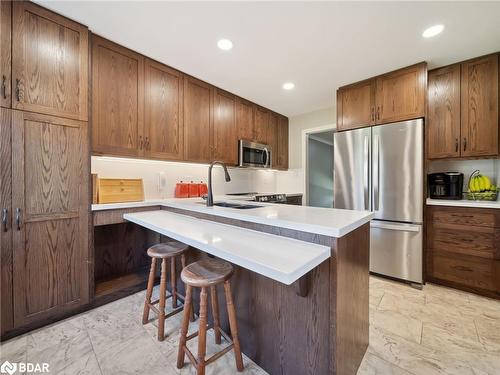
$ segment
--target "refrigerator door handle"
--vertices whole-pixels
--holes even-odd
[[[390,230],[400,231],[411,232],[417,232],[417,233],[421,231],[421,225],[409,224],[402,224],[384,223],[377,221],[371,221],[370,223],[370,227],[373,228],[385,229]]]
[[[364,199],[364,206],[365,210],[369,210],[369,140],[368,136],[364,136],[364,150],[363,173],[363,179]]]
[[[373,152],[375,160],[373,162],[373,199],[374,211],[378,211],[380,206],[380,193],[379,189],[380,185],[380,139],[379,135],[374,135],[374,148]]]

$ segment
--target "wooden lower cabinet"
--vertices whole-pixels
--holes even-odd
[[[435,206],[427,208],[427,281],[434,282],[492,297],[500,298],[500,211],[495,209],[460,208],[456,207],[440,207]]]
[[[10,125],[12,146],[6,153],[2,143],[2,169],[9,158],[12,162],[12,213],[9,227],[12,244],[12,255],[4,254],[4,245],[9,241],[2,235],[2,256],[7,260],[12,256],[11,297],[13,329],[55,319],[89,302],[89,192],[88,188],[89,168],[87,123],[75,120],[64,119],[51,116],[11,110],[10,122],[2,113],[2,132]],[[2,201],[8,200],[9,188],[2,185]],[[4,284],[2,279],[2,316],[5,302]],[[8,274],[2,267],[2,278]]]

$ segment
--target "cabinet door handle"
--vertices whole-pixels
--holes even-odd
[[[455,152],[458,152],[459,150],[459,145],[458,138],[456,138],[455,143]]]
[[[376,114],[377,120],[380,120],[380,107],[377,107],[377,116]]]
[[[148,137],[146,137],[145,140],[145,150],[150,150],[150,142]]]
[[[1,93],[3,99],[7,99],[6,86],[6,76],[4,75],[2,75]]]
[[[6,208],[5,207],[2,211],[2,219],[3,231],[6,232],[8,231],[8,209]]]
[[[143,148],[143,138],[141,135],[139,138],[139,149],[142,150]]]
[[[464,146],[463,151],[466,151],[467,145],[467,140],[465,137],[463,138]]]
[[[16,83],[15,92],[16,100],[19,101],[20,101],[20,79],[16,78]]]
[[[21,208],[16,208],[16,222],[17,230],[20,231],[21,229]]]

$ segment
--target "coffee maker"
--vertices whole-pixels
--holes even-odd
[[[429,197],[432,199],[438,199],[461,200],[463,192],[463,180],[464,176],[463,173],[455,172],[443,172],[441,173],[433,173],[428,175],[428,183]]]

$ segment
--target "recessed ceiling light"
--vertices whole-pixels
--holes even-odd
[[[227,39],[221,39],[217,42],[217,46],[222,50],[231,50],[233,46],[233,44],[231,40]]]
[[[444,29],[444,25],[439,24],[430,27],[425,30],[424,31],[422,34],[423,37],[428,38],[433,37],[441,33]]]
[[[287,82],[285,83],[284,83],[282,87],[286,90],[290,90],[294,89],[295,85],[295,84],[291,82]]]

